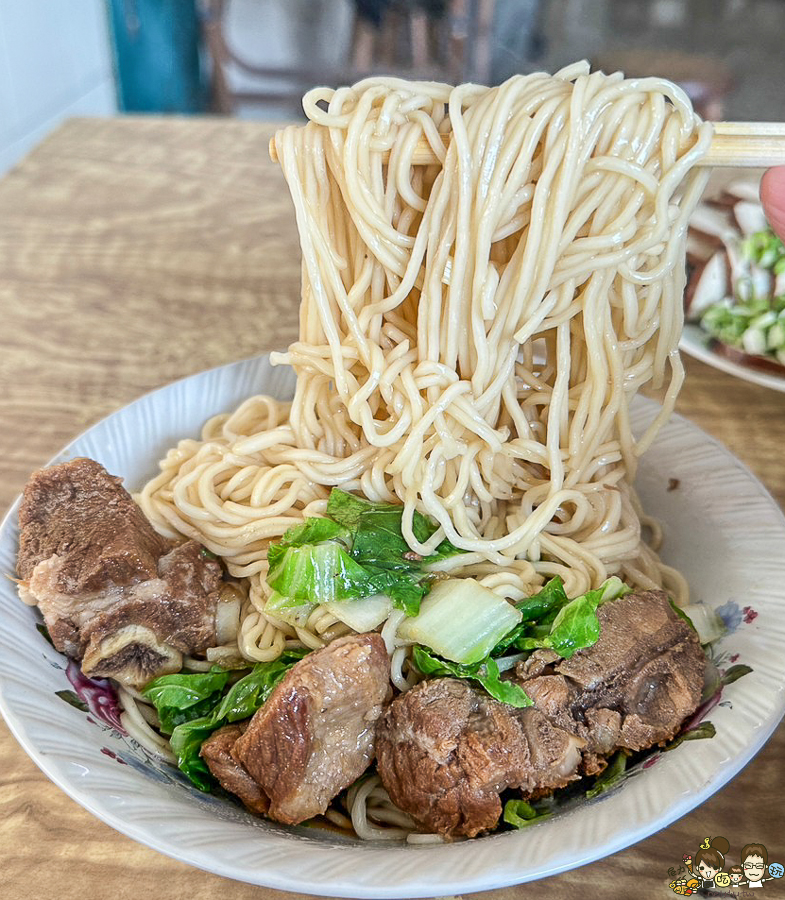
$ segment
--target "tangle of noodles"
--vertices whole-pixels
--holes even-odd
[[[497,88],[371,78],[348,88],[312,90],[303,100],[309,123],[278,132],[274,143],[293,201],[303,253],[299,340],[271,361],[292,366],[298,381],[291,403],[259,395],[205,424],[201,440],[182,440],[136,499],[164,535],[193,537],[222,558],[230,573],[245,584],[237,647],[220,648],[254,662],[275,659],[286,646],[318,647],[350,629],[320,607],[292,625],[266,611],[266,546],[304,518],[322,513],[332,486],[404,506],[404,536],[412,550],[426,556],[444,537],[466,551],[439,564],[445,571],[477,578],[493,591],[514,600],[530,594],[547,578],[558,573],[571,597],[598,585],[614,572],[633,587],[664,587],[683,602],[687,584],[641,539],[642,512],[631,486],[638,459],[670,413],[684,376],[676,345],[681,331],[686,225],[707,179],[694,165],[708,147],[712,129],[695,117],[684,93],[667,81],[591,73],[583,62],[551,75],[516,76]],[[408,826],[371,779],[350,794],[348,816],[364,837]],[[630,429],[630,401],[644,384],[666,388],[662,411],[637,442]],[[396,610],[381,630],[392,656],[392,682],[402,691],[413,683],[405,644],[395,634],[402,615]],[[411,532],[415,509],[432,517],[441,527],[424,545]],[[423,140],[432,147],[435,163],[416,165],[412,155]]]

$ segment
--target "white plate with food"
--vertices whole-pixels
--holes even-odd
[[[685,326],[679,346],[684,353],[714,368],[754,384],[781,392],[785,391],[785,371],[783,374],[756,367],[746,355],[740,354],[732,356],[727,355],[727,351],[719,352],[713,339],[700,325],[688,322]]]
[[[515,77],[496,89],[369,79],[350,89],[311,91],[302,104],[312,122],[279,131],[274,146],[293,199],[304,260],[299,340],[287,351],[210,371],[150,394],[91,429],[31,479],[3,528],[0,567],[20,580],[3,584],[0,701],[14,734],[54,781],[113,827],[179,859],[240,880],[321,895],[398,898],[475,891],[540,878],[607,855],[667,825],[716,791],[759,750],[783,714],[783,517],[763,487],[719,445],[671,413],[682,375],[678,352],[686,225],[708,177],[698,166],[713,138],[679,89],[664,81],[591,73],[582,62],[557,73]],[[669,386],[663,408],[634,397],[649,382]]]
[[[780,550],[785,539],[785,520],[773,500],[753,476],[715,441],[684,420],[674,416],[643,460],[637,484],[642,503],[664,526],[664,560],[681,569],[690,584],[693,598],[719,611],[727,629],[712,649],[713,659],[728,681],[749,667],[753,670],[714,693],[689,727],[713,725],[714,738],[686,741],[671,751],[650,753],[611,789],[594,799],[576,797],[548,818],[525,829],[449,844],[418,846],[359,841],[321,827],[283,827],[253,816],[226,797],[199,792],[174,767],[155,757],[121,730],[113,695],[81,676],[78,667],[54,650],[39,631],[39,612],[21,603],[14,584],[6,578],[0,584],[3,627],[0,637],[0,707],[13,733],[42,770],[77,802],[117,830],[166,854],[221,875],[276,888],[326,896],[409,897],[468,892],[536,879],[601,858],[648,836],[700,804],[742,768],[769,737],[785,710],[782,608],[785,598],[785,567]],[[134,489],[154,473],[154,459],[184,435],[197,435],[206,416],[233,408],[258,389],[284,398],[292,389],[291,373],[262,357],[203,373],[149,394],[90,429],[65,449],[53,462],[88,456],[99,461]],[[0,531],[0,570],[14,573],[18,548],[17,503]],[[650,401],[638,400],[634,412],[636,431],[658,411]]]
[[[733,173],[711,181],[705,198],[691,217],[687,247],[688,263],[690,270],[685,296],[685,326],[679,346],[683,351],[705,363],[749,382],[785,392],[785,249],[769,227],[758,196],[760,177]]]

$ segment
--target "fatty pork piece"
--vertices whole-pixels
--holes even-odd
[[[595,644],[565,660],[547,651],[538,651],[517,668],[518,681],[537,707],[557,724],[587,741],[582,768],[586,774],[593,774],[605,767],[605,757],[620,747],[636,751],[667,742],[675,736],[683,722],[699,705],[704,682],[705,658],[696,633],[673,609],[663,591],[642,591],[603,605],[598,609],[600,635]]]
[[[383,639],[376,633],[344,636],[303,658],[288,673],[245,727],[219,730],[201,746],[201,754],[213,774],[225,789],[238,795],[249,808],[264,813],[265,799],[269,798],[268,816],[282,823],[296,824],[325,812],[331,800],[363,773],[373,759],[375,727],[390,693],[389,660]]]
[[[18,571],[23,582],[20,592],[39,606],[56,649],[79,660],[85,675],[111,677],[127,685],[140,686],[158,676],[180,670],[183,654],[197,654],[216,644],[216,613],[222,577],[219,563],[205,557],[199,544],[193,541],[176,546],[156,533],[118,479],[93,460],[81,458],[35,472],[26,486],[19,513],[20,532]]]
[[[502,810],[499,794],[507,788],[519,788],[528,794],[547,793],[576,779],[583,740],[553,725],[546,716],[534,708],[520,710],[497,701],[457,679],[447,678],[425,681],[396,698],[385,713],[377,732],[377,769],[391,800],[430,832],[453,836],[473,836],[496,827]]]
[[[578,777],[602,772],[608,757],[619,748],[638,750],[670,740],[699,703],[704,682],[705,658],[694,630],[672,609],[664,592],[645,591],[602,605],[598,611],[600,635],[596,643],[565,660],[549,650],[536,651],[518,670],[518,681],[536,705],[522,711],[500,704],[460,681],[449,679],[424,682],[394,700],[379,726],[377,749],[378,772],[393,801],[427,830],[450,836],[473,836],[496,826],[501,812],[500,791],[515,787],[528,797],[542,796]]]
[[[251,811],[264,815],[269,811],[269,799],[258,784],[239,761],[234,758],[232,752],[238,739],[242,734],[246,723],[226,725],[214,732],[201,746],[200,753],[211,772],[225,790],[238,796]]]

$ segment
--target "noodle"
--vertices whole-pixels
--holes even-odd
[[[364,840],[388,840],[396,838],[405,838],[415,829],[415,824],[409,816],[393,805],[377,774],[360,780],[347,791],[347,805],[350,811],[352,826],[356,834]]]
[[[157,729],[156,713],[148,703],[144,697],[119,685],[118,690],[118,698],[123,708],[120,718],[124,728],[129,735],[154,755],[159,757],[176,766],[177,760],[170,749],[168,740],[159,733]]]
[[[439,562],[437,569],[474,578],[513,601],[529,595],[550,576],[561,575],[569,597],[598,586],[612,573],[638,588],[665,587],[684,603],[688,586],[641,538],[641,509],[631,485],[638,460],[672,410],[684,374],[676,348],[682,325],[686,225],[707,178],[693,167],[711,141],[711,127],[695,118],[685,94],[667,81],[593,73],[581,62],[555,75],[516,76],[495,89],[373,78],[341,90],[315,89],[303,99],[308,125],[287,127],[276,135],[275,147],[292,197],[303,254],[299,340],[271,361],[294,368],[298,384],[291,404],[259,396],[206,423],[201,440],[181,440],[137,498],[150,520],[164,535],[193,537],[222,558],[231,575],[249,581],[238,636],[239,653],[250,662],[275,659],[287,646],[319,647],[349,629],[319,606],[292,623],[267,612],[266,547],[292,526],[323,512],[333,485],[376,501],[403,503],[403,533],[411,550],[427,556],[444,537],[467,553]],[[387,808],[372,778],[356,791],[348,809],[357,834],[375,838],[396,815],[371,816],[371,805]],[[638,441],[631,431],[629,405],[638,388],[665,386],[663,409]],[[403,615],[395,611],[382,629],[398,690],[413,686],[407,647],[395,634]],[[411,526],[415,509],[439,523],[438,531],[422,544]],[[428,141],[437,162],[416,166],[412,156],[420,141]]]

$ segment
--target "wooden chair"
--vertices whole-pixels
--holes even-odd
[[[487,84],[490,78],[492,35],[495,0],[444,0],[444,14],[438,17],[430,15],[421,2],[410,0],[390,0],[384,4],[384,13],[377,23],[355,12],[350,55],[345,67],[333,68],[310,64],[305,60],[298,60],[287,66],[267,66],[247,59],[230,46],[225,27],[230,0],[203,0],[203,35],[211,66],[211,105],[214,112],[232,114],[240,103],[291,104],[297,101],[304,91],[316,84],[348,84],[374,73],[396,75],[400,77],[445,80],[457,83],[470,79]],[[255,78],[283,80],[290,86],[286,92],[260,89],[249,90],[233,86],[229,70],[233,66]]]

